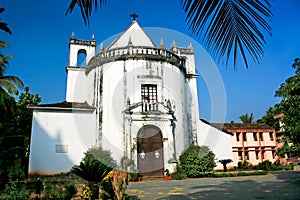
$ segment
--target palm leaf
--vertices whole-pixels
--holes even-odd
[[[18,94],[18,90],[17,87],[21,88],[25,87],[24,86],[23,82],[17,77],[15,76],[1,76],[0,79],[0,87],[6,91],[7,91],[9,95],[13,94],[17,95]]]
[[[225,56],[227,65],[232,53],[234,66],[236,69],[237,63],[237,59],[238,53],[240,53],[247,68],[249,67],[247,58],[249,54],[255,63],[259,63],[263,54],[263,48],[266,42],[262,31],[264,31],[271,35],[271,28],[267,21],[273,17],[270,8],[270,0],[259,1],[257,0],[181,0],[182,6],[186,14],[186,20],[189,25],[189,27],[195,35],[203,37],[203,42],[206,47],[211,53],[214,58],[218,61]]]
[[[11,30],[8,28],[8,24],[3,22],[0,22],[0,30],[7,32],[7,33],[12,34]],[[5,11],[5,9],[1,7],[0,8],[0,14]]]
[[[11,82],[17,86],[18,87],[22,89],[23,89],[24,85],[21,79],[15,76],[11,76],[12,75],[8,76],[4,76],[0,77],[0,79],[3,79]]]
[[[89,25],[91,14],[92,16],[93,9],[94,7],[97,12],[98,6],[98,1],[99,1],[100,7],[106,3],[106,0],[77,0],[71,0],[71,2],[66,12],[66,15],[70,13],[74,10],[75,6],[79,6],[81,13],[82,16],[84,20],[85,24],[87,24]]]
[[[259,63],[263,55],[264,49],[263,49],[266,42],[262,30],[271,35],[271,29],[269,22],[273,16],[270,9],[271,5],[270,0],[265,0],[261,1],[257,0],[181,0],[181,4],[183,9],[186,14],[186,20],[189,25],[189,27],[196,36],[201,36],[204,44],[215,60],[220,61],[224,56],[227,64],[233,53],[233,60],[234,66],[236,69],[238,55],[240,54],[247,68],[249,67],[248,60],[249,55],[255,63]],[[65,14],[73,13],[72,12],[76,5],[80,8],[81,14],[84,20],[85,24],[88,24],[94,8],[96,11],[99,3],[100,7],[106,3],[106,0],[72,0]]]
[[[1,113],[0,117],[0,121],[6,120],[6,119],[14,115],[16,105],[15,100],[12,96],[10,96],[1,86],[0,88],[0,113]]]

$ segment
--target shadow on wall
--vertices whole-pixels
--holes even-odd
[[[62,134],[58,129],[56,132],[55,137],[51,137],[46,131],[38,122],[35,118],[33,121],[33,129],[30,146],[29,165],[29,175],[37,175],[35,174],[44,175],[49,175],[58,174],[64,172],[69,172],[70,170],[76,163],[70,159],[70,144],[64,144],[60,136]]]

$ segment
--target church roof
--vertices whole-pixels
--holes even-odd
[[[108,50],[116,48],[125,47],[130,43],[134,46],[139,46],[156,47],[155,43],[152,40],[147,34],[140,26],[136,20],[133,20],[129,27],[118,37],[112,43],[107,49]]]
[[[63,102],[56,103],[50,104],[42,104],[35,106],[30,106],[30,108],[37,109],[81,109],[90,110],[94,110],[94,107],[90,106],[87,102],[82,103],[74,102],[69,102],[65,101]]]
[[[273,129],[273,128],[266,124],[262,123],[223,123],[211,123],[210,125],[221,130],[223,130],[229,132],[250,131],[248,132],[259,131],[272,131]]]

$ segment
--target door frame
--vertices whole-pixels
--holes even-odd
[[[164,152],[163,135],[161,130],[159,127],[149,124],[151,125],[146,125],[140,128],[137,134],[137,167],[141,174],[141,175],[146,176],[164,176]],[[140,169],[141,165],[145,166],[145,163],[147,168],[149,169],[144,168],[141,172]],[[142,146],[146,146],[149,148],[147,149],[142,149]],[[146,158],[145,162],[142,165],[142,159],[144,159]],[[142,150],[144,150],[145,155],[142,155]],[[157,152],[159,152],[159,158],[157,158]],[[158,132],[154,134],[153,134],[156,130]],[[161,168],[160,168],[156,166],[161,166]],[[147,171],[143,173],[143,170]],[[146,131],[148,130],[149,132]]]

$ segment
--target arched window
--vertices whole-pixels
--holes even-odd
[[[77,58],[77,65],[78,67],[82,67],[86,65],[86,51],[85,49],[81,49],[78,51]]]

